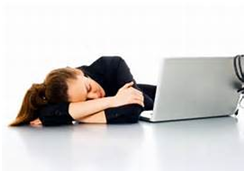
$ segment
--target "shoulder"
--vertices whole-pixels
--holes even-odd
[[[115,60],[120,60],[124,59],[120,56],[101,56],[98,60],[110,61]]]
[[[119,64],[120,61],[124,61],[122,57],[118,56],[102,56],[89,65],[84,65],[76,68],[83,70],[92,69],[104,69],[106,67],[115,65]]]
[[[104,69],[108,69],[106,71],[109,69],[116,70],[118,67],[120,63],[121,62],[125,60],[122,57],[118,56],[102,56],[93,63],[90,65],[93,67]]]
[[[100,74],[104,74],[117,69],[120,62],[125,60],[119,56],[102,56],[96,60],[91,64],[88,66],[83,66],[79,67],[79,69],[83,70],[89,74],[89,75],[93,73]]]
[[[118,65],[119,61],[123,61],[123,58],[119,56],[101,56],[98,60],[103,63],[108,63],[112,64],[113,63],[117,63]]]

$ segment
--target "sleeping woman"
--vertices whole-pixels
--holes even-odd
[[[19,112],[15,120],[9,126],[34,125],[52,126],[74,124],[74,122],[83,123],[106,123],[110,124],[129,123],[134,123],[138,122],[140,114],[143,110],[152,110],[155,97],[156,86],[143,84],[137,84],[132,75],[129,68],[124,60],[118,56],[103,56],[98,59],[89,66],[84,65],[76,68],[69,67],[56,69],[50,72],[46,77],[43,83],[39,84],[33,84],[30,89],[26,92]]]

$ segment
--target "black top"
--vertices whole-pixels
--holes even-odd
[[[83,65],[85,66],[76,67],[81,70],[85,73],[85,76],[88,76],[97,82],[102,86],[105,91],[106,96],[114,96],[117,92],[124,84],[129,82],[134,81],[134,88],[141,90],[136,83],[127,65],[124,60],[120,57],[116,56],[103,56],[95,61],[89,66]],[[49,104],[42,108],[37,111],[39,117],[41,121],[44,126],[63,125],[68,124],[72,124],[73,118],[69,115],[68,110],[69,102],[54,104]],[[138,121],[140,113],[145,109],[137,104],[129,104],[131,105],[126,105],[113,108],[109,108],[104,110],[105,112],[107,123],[134,123]],[[145,107],[153,108],[153,101],[148,95],[144,94],[144,99]]]

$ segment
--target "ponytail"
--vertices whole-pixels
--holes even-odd
[[[29,90],[26,93],[23,100],[21,108],[16,118],[10,125],[11,126],[16,126],[28,124],[32,121],[39,117],[36,114],[35,116],[35,111],[39,108],[47,104],[48,102],[46,96],[45,98],[45,93],[46,87],[44,83],[41,84],[33,84]]]
[[[76,79],[78,74],[78,70],[71,68],[59,68],[61,69],[56,69],[51,71],[46,77],[44,81],[44,83],[38,84],[33,84],[29,90],[27,91],[25,95],[19,112],[17,115],[16,119],[9,125],[12,126],[16,126],[28,124],[32,121],[38,118],[38,116],[36,112],[41,108],[47,104],[53,103],[66,102],[68,101],[68,96],[67,92],[68,88],[67,81],[70,79]]]

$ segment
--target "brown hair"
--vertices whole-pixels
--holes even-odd
[[[67,81],[70,79],[76,79],[77,74],[78,74],[76,70],[72,68],[60,68],[52,71],[47,75],[43,83],[39,84],[33,84],[28,90],[25,95],[19,112],[16,118],[10,125],[11,126],[16,126],[29,124],[29,123],[39,117],[35,114],[36,110],[49,103],[67,102],[68,100],[68,96],[67,92],[68,88]]]

